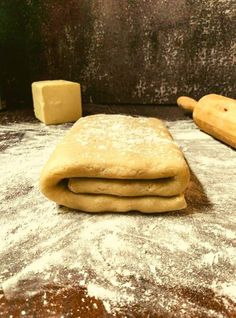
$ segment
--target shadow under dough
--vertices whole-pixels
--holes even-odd
[[[197,212],[205,212],[205,210],[210,208],[211,206],[212,208],[212,204],[208,198],[203,186],[197,177],[190,168],[191,175],[189,184],[185,192],[185,193],[186,200],[188,205],[184,212],[190,213]]]

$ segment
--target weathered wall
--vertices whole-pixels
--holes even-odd
[[[209,92],[214,92],[236,97],[236,0],[230,0],[120,0],[53,0],[27,0],[2,0],[0,4],[1,26],[0,36],[1,44],[1,80],[10,101],[30,101],[30,93],[29,84],[34,80],[61,78],[82,82],[84,100],[89,102],[104,103],[142,103],[146,104],[175,103],[177,95],[187,94],[197,98]]]

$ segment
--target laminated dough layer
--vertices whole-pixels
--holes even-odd
[[[183,193],[187,186],[189,179],[189,170],[182,153],[173,140],[167,129],[159,119],[153,118],[136,117],[121,115],[110,115],[100,114],[81,118],[73,126],[56,148],[43,169],[40,180],[40,187],[43,194],[50,199],[61,205],[88,212],[99,212],[108,211],[125,212],[135,210],[150,213],[178,210],[185,208],[186,204]]]

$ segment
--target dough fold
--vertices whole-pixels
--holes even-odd
[[[40,189],[45,196],[61,205],[87,212],[102,212],[107,211],[126,212],[134,210],[147,213],[164,212],[182,209],[186,207],[186,202],[183,194],[189,181],[189,169],[181,151],[172,138],[164,124],[160,120],[155,118],[135,117],[123,115],[112,115],[100,114],[80,118],[73,126],[57,146],[42,171],[40,179]]]

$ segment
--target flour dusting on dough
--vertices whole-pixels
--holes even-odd
[[[135,117],[120,115],[105,115],[101,114],[83,118],[81,118],[78,122],[81,128],[77,138],[77,143],[87,147],[95,142],[101,145],[98,149],[111,151],[111,150],[126,154],[130,153],[139,156],[143,147],[143,155],[149,157],[153,150],[153,146],[159,145],[158,151],[160,156],[166,154],[166,152],[170,152],[170,156],[173,156],[178,148],[175,142],[171,139],[169,135],[165,130],[165,126],[158,121],[155,126],[150,124],[150,119],[143,117]],[[174,145],[177,147],[169,148],[170,144]],[[146,146],[150,144],[150,148]],[[178,160],[178,156],[176,156],[176,160]],[[93,120],[97,118],[99,120]]]

